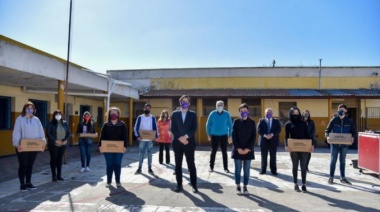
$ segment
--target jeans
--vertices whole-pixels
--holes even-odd
[[[148,156],[148,168],[151,169],[152,165],[152,158],[153,142],[151,141],[139,141],[139,165],[138,169],[140,169],[141,171],[143,161],[145,157],[145,153],[147,152]]]
[[[64,154],[66,149],[66,145],[64,145],[60,147],[56,146],[53,144],[48,144],[48,147],[50,155],[50,166],[52,175],[52,179],[55,180],[58,178],[61,178],[62,162]]]
[[[308,152],[290,152],[290,156],[292,161],[292,167],[293,181],[296,185],[297,183],[298,179],[298,167],[300,163],[302,184],[306,184],[306,179],[307,169],[306,171],[307,166],[307,162],[309,154]]]
[[[211,139],[212,149],[210,157],[210,167],[213,168],[214,168],[215,160],[216,153],[218,149],[219,144],[220,145],[223,159],[223,163],[224,169],[226,169],[228,168],[227,149],[228,139],[228,135],[218,136],[213,136],[212,134]]]
[[[115,179],[116,183],[120,183],[121,166],[123,155],[123,153],[104,153],[105,158],[106,162],[107,181],[107,183],[111,183],[112,181],[112,177],[114,171],[115,174]]]
[[[31,183],[31,179],[33,167],[33,165],[37,156],[38,152],[18,152],[16,148],[16,152],[18,159],[19,165],[18,174],[19,180],[21,185],[25,184],[25,179],[27,184],[30,183]]]
[[[248,183],[250,175],[250,168],[251,160],[242,160],[236,159],[234,160],[235,166],[235,181],[236,185],[240,185],[241,171],[241,170],[243,166],[243,171],[244,175],[243,182],[244,186],[248,185]]]
[[[81,162],[82,168],[87,167],[89,167],[91,158],[93,144],[93,140],[90,138],[80,138],[79,143],[80,152],[81,158]]]
[[[343,179],[345,178],[345,163],[348,147],[347,145],[331,144],[330,147],[331,153],[330,172],[330,178],[333,178],[334,176],[336,165],[337,160],[338,156],[338,152],[340,155],[339,159],[340,165],[340,178]]]
[[[163,153],[165,147],[165,153],[166,163],[169,164],[170,162],[170,143],[159,143],[159,163],[162,164],[163,162]]]

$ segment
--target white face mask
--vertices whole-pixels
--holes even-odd
[[[57,121],[60,121],[62,117],[61,115],[56,115],[55,118]]]
[[[217,106],[217,108],[216,108],[218,112],[222,112],[223,110],[223,106]]]

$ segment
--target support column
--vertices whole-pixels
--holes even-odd
[[[329,122],[332,117],[331,110],[332,103],[332,99],[330,97],[328,100],[328,120]]]
[[[201,121],[203,105],[203,102],[201,98],[197,98],[197,112],[196,110],[197,116],[197,120],[198,124],[197,135],[198,145],[202,144],[201,143]]]
[[[108,120],[106,120],[107,116],[106,117],[107,113],[106,115],[108,109],[107,106],[107,98],[109,97],[105,97],[103,100],[103,114],[101,114],[103,117],[103,122],[102,124],[106,123]]]
[[[129,143],[132,147],[133,141],[133,98],[130,98],[129,101],[129,129],[128,127],[129,133]]]
[[[261,117],[265,117],[265,110],[266,108],[264,106],[264,98],[261,98]],[[278,111],[277,111],[278,113],[280,112]],[[279,118],[279,113],[278,116]]]
[[[58,93],[57,102],[57,106],[58,110],[59,110],[66,115],[66,111],[64,111],[64,82],[60,80],[58,80],[58,85],[57,89]]]

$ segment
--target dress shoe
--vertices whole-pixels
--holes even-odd
[[[230,173],[229,169],[227,168],[223,170],[226,172],[224,173]]]
[[[57,178],[52,178],[52,182],[57,182]]]
[[[63,181],[65,180],[61,177],[57,177],[57,180]]]
[[[260,171],[260,173],[258,174],[262,175],[266,173],[265,171]]]
[[[278,173],[276,172],[272,172],[272,175],[278,175]]]
[[[196,186],[193,186],[192,189],[193,193],[198,193],[198,190]]]
[[[183,188],[182,186],[178,186],[175,188],[175,192],[180,192],[184,189]]]

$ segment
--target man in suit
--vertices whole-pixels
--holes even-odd
[[[195,146],[196,148],[195,134],[197,127],[197,121],[196,112],[189,110],[190,102],[190,97],[183,95],[179,100],[180,105],[181,109],[173,112],[171,118],[171,131],[173,135],[173,140],[172,144],[175,155],[175,167],[177,186],[175,190],[176,192],[180,192],[183,188],[182,183],[182,169],[183,155],[185,155],[190,175],[190,179],[193,193],[198,193],[197,184],[197,173],[194,160]]]
[[[276,157],[277,147],[279,143],[279,135],[281,131],[281,125],[278,119],[272,118],[273,112],[271,108],[267,108],[265,111],[265,118],[260,118],[258,125],[258,132],[260,136],[259,140],[261,149],[261,169],[260,174],[266,174],[268,150],[270,155],[270,168],[273,175],[277,175]]]

